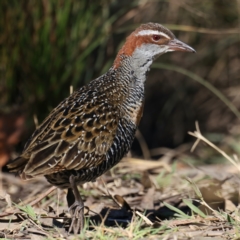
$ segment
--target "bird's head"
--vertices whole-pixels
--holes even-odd
[[[152,60],[163,54],[167,52],[177,51],[190,52],[195,52],[195,50],[191,47],[177,39],[171,31],[163,26],[157,23],[146,23],[148,24],[143,24],[128,36],[125,43],[118,53],[118,54],[114,62],[114,68],[118,68],[121,64],[122,57],[127,57],[134,56],[137,58],[142,58],[146,57],[146,59],[150,59]]]

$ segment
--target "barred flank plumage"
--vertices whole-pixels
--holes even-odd
[[[38,128],[27,143],[22,155],[9,165],[14,171],[18,171],[24,179],[29,179],[41,175],[45,175],[49,182],[61,188],[65,188],[69,187],[69,176],[73,174],[78,177],[78,182],[81,183],[95,179],[117,163],[129,150],[137,127],[135,123],[130,120],[128,115],[141,103],[139,98],[143,98],[143,89],[136,88],[131,94],[124,88],[131,77],[123,79],[124,83],[116,80],[115,76],[120,71],[111,69],[107,74],[93,81],[88,85],[78,90],[58,105]],[[135,103],[129,101],[137,95]]]

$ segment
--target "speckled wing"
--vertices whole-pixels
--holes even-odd
[[[61,171],[74,169],[75,170],[94,167],[102,163],[106,158],[106,154],[112,144],[117,131],[119,114],[117,108],[112,104],[108,102],[104,96],[101,98],[97,92],[83,88],[82,91],[73,93],[70,97],[65,100],[56,108],[52,112],[39,127],[34,133],[26,145],[24,151],[20,157],[10,164],[10,168],[20,171],[22,177],[28,179],[40,175],[46,175]]]

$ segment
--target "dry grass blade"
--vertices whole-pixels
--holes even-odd
[[[144,220],[146,224],[152,226],[153,224],[153,222],[151,221],[145,216],[138,211],[136,211],[136,214]]]
[[[237,168],[240,173],[240,167],[239,165],[234,158],[232,158],[219,148],[211,142],[204,137],[201,133],[199,127],[198,122],[196,122],[196,131],[192,132],[188,132],[188,134],[196,138],[197,138],[197,140],[193,146],[192,151],[193,151],[197,144],[198,143],[201,141],[203,141],[204,142],[217,151],[231,163]]]
[[[121,172],[124,172],[124,167],[136,170],[143,171],[153,170],[159,168],[164,168],[167,172],[171,172],[171,168],[170,165],[164,162],[159,161],[145,160],[134,158],[123,158],[123,159],[119,164],[118,166],[121,166],[122,169]]]
[[[144,159],[150,159],[151,157],[149,149],[145,140],[142,134],[138,129],[135,135],[135,136],[139,143],[144,157]]]
[[[39,123],[38,118],[36,114],[33,114],[33,119],[36,129],[39,125]]]
[[[182,25],[166,24],[166,26],[170,28],[172,30],[176,30],[180,31],[191,32],[207,34],[239,34],[239,30],[238,28],[226,29],[216,29],[200,28],[192,26]]]
[[[73,92],[73,85],[70,85],[70,96]]]
[[[39,197],[35,200],[30,203],[30,206],[33,206],[39,202],[44,198],[50,194],[52,192],[58,188],[54,186],[50,188],[47,190],[47,191],[40,195],[40,197]]]
[[[237,107],[223,94],[215,87],[209,82],[198,75],[192,72],[182,68],[175,66],[167,64],[158,63],[154,63],[152,67],[155,68],[165,69],[178,72],[182,74],[187,76],[193,80],[196,81],[201,84],[209,90],[225,104],[240,120],[240,113]]]

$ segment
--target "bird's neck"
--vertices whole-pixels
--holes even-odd
[[[152,53],[150,52],[145,51],[141,48],[137,48],[130,57],[123,54],[118,56],[117,57],[114,63],[113,69],[114,67],[114,69],[118,68],[123,76],[125,75],[128,76],[130,75],[130,79],[125,79],[131,81],[136,81],[136,84],[143,85],[145,85],[144,84],[146,80],[146,76],[147,70],[148,72],[153,61]]]
[[[101,84],[100,88],[103,92],[114,104],[127,105],[142,103],[144,98],[144,91],[146,78],[146,74],[150,67],[153,61],[153,54],[147,53],[143,51],[139,48],[140,49],[135,50],[131,56],[127,56],[126,54],[118,54],[113,66],[109,70],[106,74],[95,80]]]
[[[148,56],[143,52],[139,51],[135,51],[131,57],[130,58],[130,67],[133,72],[133,74],[139,82],[139,84],[144,84],[146,80],[146,73],[150,70],[150,66],[151,66],[153,61],[152,56]]]

